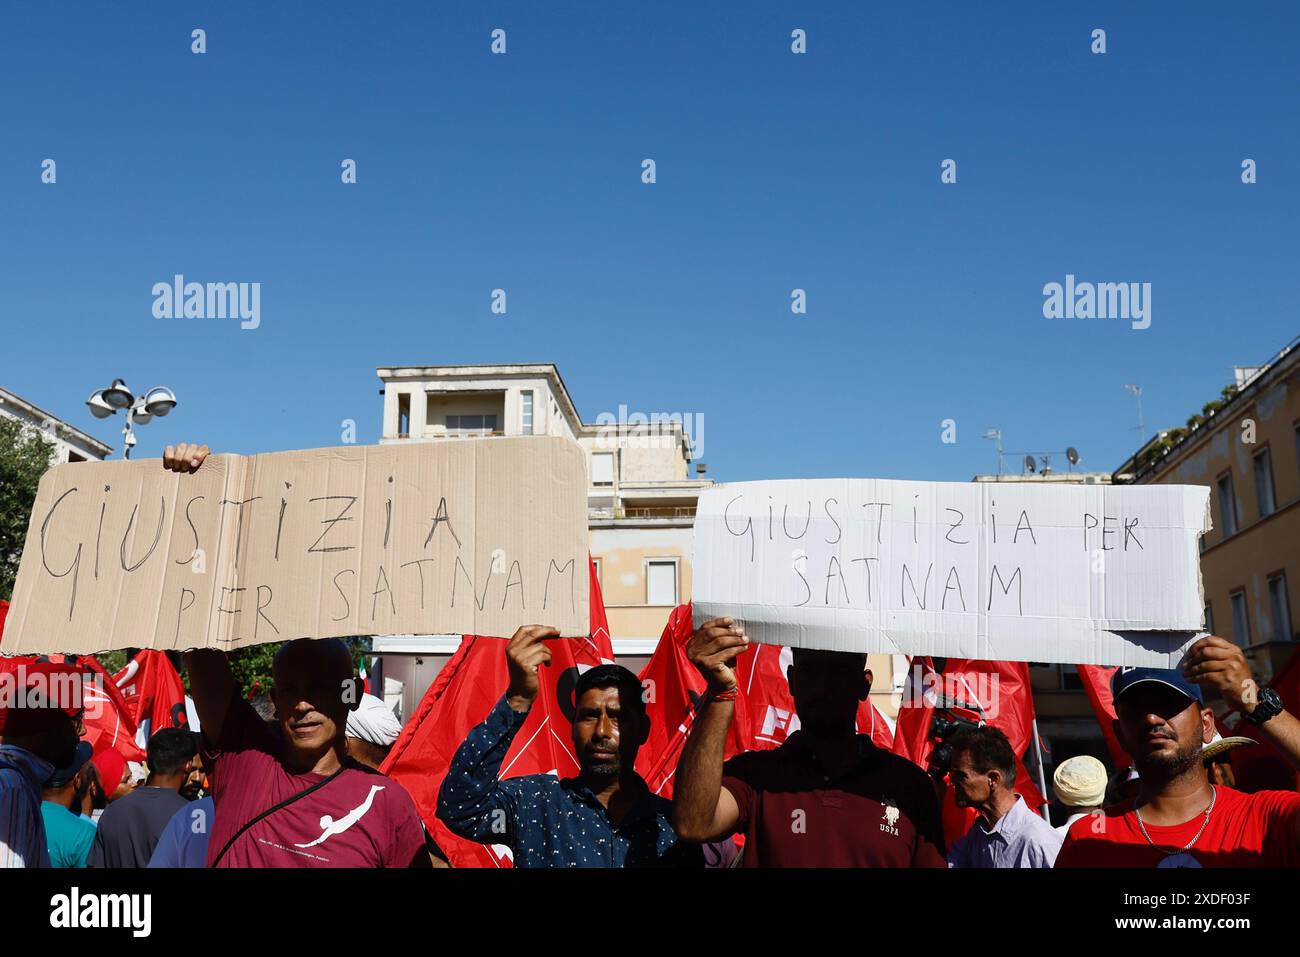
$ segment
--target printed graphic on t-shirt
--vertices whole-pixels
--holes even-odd
[[[316,839],[308,843],[294,844],[300,848],[309,848],[319,845],[329,838],[345,831],[362,819],[371,808],[376,794],[385,788],[379,785],[372,785],[369,793],[361,805],[353,809],[336,821],[329,815],[323,815],[320,819],[322,834]]]

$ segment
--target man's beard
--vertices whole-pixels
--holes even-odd
[[[597,777],[610,778],[618,777],[621,772],[621,764],[617,761],[612,762],[605,762],[589,765],[587,769],[590,774]]]
[[[1182,775],[1200,761],[1201,747],[1199,743],[1194,741],[1186,748],[1179,743],[1179,747],[1174,754],[1149,754],[1144,757],[1143,766],[1139,768],[1139,774],[1144,777],[1149,776],[1170,780]]]

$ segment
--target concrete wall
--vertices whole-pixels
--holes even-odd
[[[577,437],[576,429],[561,412],[549,379],[545,376],[525,376],[485,375],[481,377],[468,376],[464,378],[407,376],[385,379],[383,430],[382,437],[387,440],[398,439],[398,408],[401,395],[410,396],[410,436],[431,436],[441,433],[445,414],[498,414],[498,428],[508,435],[520,435],[523,391],[534,392],[534,417],[533,434]]]
[[[689,600],[692,584],[693,530],[690,524],[670,527],[643,527],[593,528],[590,533],[592,557],[600,560],[601,582],[612,637],[658,638],[672,606],[646,606],[646,562],[651,559],[676,559],[678,564],[678,604]]]

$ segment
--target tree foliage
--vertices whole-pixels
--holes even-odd
[[[11,599],[26,536],[30,516],[40,478],[53,462],[55,445],[37,431],[14,419],[0,416],[0,599]]]

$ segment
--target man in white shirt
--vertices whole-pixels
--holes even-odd
[[[1005,735],[992,726],[983,726],[958,733],[951,741],[952,759],[949,775],[957,807],[972,807],[980,814],[966,835],[954,843],[948,854],[949,868],[1051,868],[1065,838],[1027,804],[1015,790],[1016,766],[1015,755]]]

